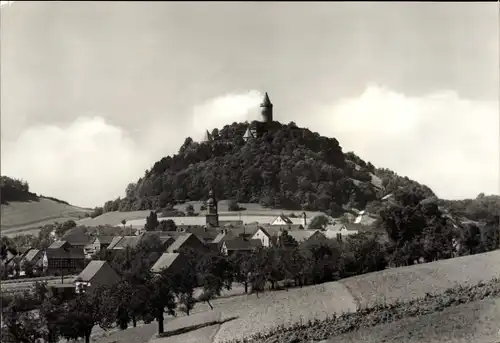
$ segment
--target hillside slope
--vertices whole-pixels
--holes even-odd
[[[91,210],[71,205],[64,201],[54,198],[41,196],[30,192],[27,182],[21,181],[9,177],[1,176],[0,192],[2,201],[1,208],[1,227],[3,235],[11,235],[19,233],[24,233],[38,227],[56,222],[61,223],[68,220],[77,220],[86,216]]]
[[[131,211],[160,208],[168,204],[205,200],[210,189],[214,189],[217,199],[231,199],[243,203],[259,203],[264,206],[281,209],[296,210],[323,211],[334,216],[343,213],[351,208],[362,209],[368,204],[401,186],[418,187],[429,196],[435,195],[429,188],[407,178],[399,177],[396,173],[383,169],[377,169],[370,163],[364,161],[353,153],[344,153],[337,139],[324,137],[307,129],[297,127],[294,123],[284,125],[273,121],[262,135],[245,142],[243,137],[248,127],[247,123],[235,123],[226,126],[221,130],[213,129],[210,141],[199,143],[188,137],[180,148],[178,154],[162,158],[136,182],[127,186],[125,198],[107,202],[104,207],[104,211]]]

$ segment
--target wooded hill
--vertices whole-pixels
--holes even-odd
[[[199,143],[188,137],[175,155],[162,158],[136,182],[128,185],[125,198],[108,201],[104,207],[104,212],[120,210],[125,211],[163,208],[168,204],[181,203],[189,200],[193,201],[206,200],[209,189],[214,188],[217,199],[229,199],[244,203],[259,203],[267,207],[297,210],[323,211],[332,215],[340,214],[351,208],[363,209],[369,204],[402,187],[420,189],[428,196],[434,195],[431,189],[414,181],[386,169],[378,169],[372,164],[363,160],[351,152],[344,153],[337,139],[324,137],[307,129],[298,127],[292,122],[286,126],[274,121],[264,134],[247,142],[243,139],[248,123],[235,123],[225,126],[222,130],[212,129],[211,141]]]

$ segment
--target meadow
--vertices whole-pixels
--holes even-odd
[[[385,302],[389,304],[424,297],[426,293],[436,294],[458,285],[466,286],[488,281],[500,276],[500,250],[487,253],[434,262],[426,264],[386,270],[328,283],[300,288],[256,294],[235,296],[213,300],[212,304],[215,310],[220,312],[223,319],[235,316],[235,320],[159,340],[152,332],[152,343],[160,343],[207,342],[206,337],[216,332],[211,342],[220,343],[271,331],[280,326],[289,327],[295,323],[306,323],[310,320],[322,319],[345,312],[351,313],[363,307]],[[482,340],[482,336],[491,338],[496,325],[500,325],[500,303],[494,299],[486,299],[448,308],[443,312],[427,314],[414,318],[406,318],[387,324],[381,324],[332,338],[330,343],[345,342],[386,342],[395,343],[400,341],[410,343],[435,340],[440,343],[457,342],[472,342],[466,337],[473,337],[475,342],[495,342]],[[123,332],[116,332],[95,341],[101,343],[115,342],[120,343],[145,343],[146,341],[128,340]],[[205,303],[198,303],[195,307],[193,314],[211,310]],[[442,322],[449,335],[439,330],[439,326],[432,327],[433,323]],[[447,319],[447,314],[453,314],[454,318]],[[144,330],[153,330],[145,324]],[[428,337],[425,330],[429,330]]]
[[[1,204],[1,226],[3,235],[25,233],[41,226],[53,223],[57,221],[61,223],[68,220],[78,220],[84,217],[90,210],[74,206],[61,203],[45,198],[39,198],[38,201],[15,202],[11,202],[5,205]]]

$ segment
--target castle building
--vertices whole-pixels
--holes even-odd
[[[212,227],[219,227],[219,219],[217,202],[213,194],[213,190],[210,190],[209,195],[207,202],[207,206],[206,223],[207,228]]]
[[[260,105],[260,110],[262,121],[255,121],[249,124],[243,138],[245,142],[253,138],[255,138],[261,135],[265,132],[268,125],[273,122],[273,105],[271,102],[267,92],[266,91],[262,102]],[[214,137],[206,130],[202,139],[200,143],[208,143],[214,141]]]
[[[267,92],[266,91],[263,101],[260,105],[261,110],[261,114],[264,123],[269,123],[273,121],[273,105],[270,100]]]
[[[254,122],[248,126],[243,138],[245,142],[262,134],[266,129],[266,125],[273,122],[273,105],[271,102],[267,92],[266,92],[263,100],[261,104],[260,103],[262,122]]]

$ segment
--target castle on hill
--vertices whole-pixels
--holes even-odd
[[[254,138],[261,136],[265,132],[268,125],[273,122],[273,105],[269,97],[266,91],[262,102],[260,105],[261,121],[254,121],[249,124],[243,137],[246,142]],[[203,143],[211,142],[214,139],[207,129],[202,142]]]

